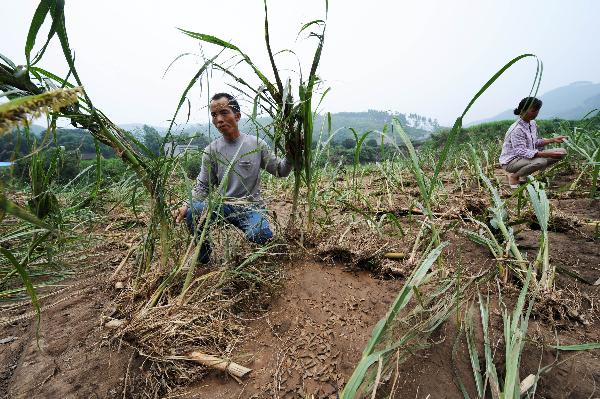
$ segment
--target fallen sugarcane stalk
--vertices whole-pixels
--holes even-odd
[[[222,358],[211,355],[198,351],[194,351],[185,356],[173,356],[168,358],[172,360],[187,360],[196,362],[208,367],[227,372],[231,375],[238,378],[242,378],[248,375],[253,370]]]
[[[564,266],[558,265],[556,267],[556,271],[571,277],[579,281],[588,285],[600,285],[600,278],[596,281],[595,282],[591,281],[589,281],[576,272]]]
[[[391,213],[398,217],[407,216],[411,215],[414,216],[426,216],[426,213],[421,209],[414,207],[412,208],[401,208],[390,211],[384,210],[375,210],[374,213],[378,216],[380,216],[387,213]],[[461,215],[459,213],[447,212],[432,212],[431,215],[445,219],[454,219],[461,218]]]
[[[138,248],[139,244],[135,244],[137,245],[132,245],[127,253],[113,273],[109,279],[110,280],[114,280],[118,275],[134,251]]]
[[[406,258],[406,254],[402,252],[389,252],[384,254],[383,253],[383,257],[389,259],[397,260],[401,260]]]
[[[523,397],[535,384],[537,380],[535,375],[531,374],[529,374],[526,378],[521,381],[519,389],[520,393],[520,396]]]

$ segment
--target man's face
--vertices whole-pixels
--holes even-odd
[[[210,101],[210,110],[212,118],[212,122],[223,135],[235,135],[239,129],[237,124],[240,119],[241,115],[239,112],[234,112],[229,106],[229,101],[225,96],[216,100]]]

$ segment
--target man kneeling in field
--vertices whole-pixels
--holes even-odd
[[[242,230],[249,241],[263,245],[273,237],[268,221],[260,211],[265,208],[260,193],[260,168],[264,169],[269,173],[277,177],[287,177],[292,169],[292,162],[286,157],[282,159],[275,157],[263,139],[240,132],[238,125],[241,115],[239,103],[228,93],[218,93],[213,96],[210,103],[210,110],[213,124],[217,127],[222,136],[209,144],[203,152],[201,170],[193,190],[193,201],[191,205],[179,208],[176,215],[177,222],[185,219],[191,234],[195,233],[194,219],[198,219],[207,205],[205,201],[211,188],[219,187],[225,178],[226,180],[221,193],[224,198],[221,214],[224,220]],[[200,251],[199,261],[206,264],[209,260],[211,250],[210,243],[205,239]]]

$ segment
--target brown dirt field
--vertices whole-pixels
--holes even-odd
[[[374,325],[385,313],[405,279],[398,273],[394,279],[379,270],[366,271],[370,264],[355,254],[377,246],[358,231],[349,229],[349,245],[332,257],[308,256],[284,265],[286,276],[285,286],[265,313],[248,322],[250,334],[238,350],[236,360],[254,370],[241,384],[222,372],[211,372],[202,380],[169,393],[168,397],[213,398],[333,398],[350,376]],[[0,354],[0,398],[144,397],[140,388],[145,377],[145,359],[124,345],[108,344],[112,331],[102,326],[103,316],[108,313],[115,295],[113,285],[106,280],[123,255],[123,250],[107,246],[105,255],[111,262],[75,280],[64,282],[70,287],[42,304],[64,300],[43,312],[38,349],[35,337],[35,323],[31,318],[0,327]],[[536,392],[537,398],[600,398],[600,351],[558,352],[547,348],[558,340],[562,344],[600,342],[599,286],[592,285],[600,276],[600,242],[594,239],[594,226],[582,224],[564,227],[550,233],[551,261],[578,275],[580,280],[560,272],[557,278],[557,291],[553,297],[547,297],[535,307],[529,327],[529,339],[522,356],[521,378],[547,365],[555,363],[542,377]],[[392,382],[396,379],[395,397],[436,398],[461,398],[456,375],[474,398],[474,384],[464,337],[457,341],[458,326],[452,317],[431,336],[432,347],[415,354],[382,383],[379,397],[389,392]],[[459,266],[472,273],[495,267],[488,250],[449,230],[444,237],[452,242],[447,254],[451,270]],[[600,221],[600,206],[597,199],[552,199],[553,209],[580,222]],[[539,232],[524,224],[517,227],[519,246],[531,257],[537,250]],[[494,345],[501,343],[502,319],[497,308],[491,314]],[[388,249],[409,251],[413,235],[386,243]],[[502,296],[511,305],[518,294],[518,287],[506,286]],[[474,196],[457,208],[482,208]],[[310,250],[315,256],[328,237],[321,237]],[[482,352],[481,327],[476,327],[480,356]],[[283,201],[272,209],[280,211],[289,206]],[[494,359],[498,362],[503,358],[501,345]],[[340,232],[329,240],[336,243]],[[22,307],[18,312],[29,312],[30,308]],[[403,216],[402,223],[412,224]],[[400,203],[409,205],[405,197]]]
[[[35,318],[29,318],[0,328],[0,339],[10,337],[16,338],[11,342],[0,346],[0,363],[3,369],[0,375],[0,398],[113,398],[122,397],[122,386],[132,351],[125,347],[118,351],[110,349],[107,344],[107,331],[101,327],[101,316],[111,299],[111,293],[106,291],[106,282],[100,269],[100,274],[79,280],[65,282],[67,289],[43,302],[42,306],[57,304],[42,312],[39,340],[36,339],[36,325]],[[28,313],[31,308],[24,308]]]

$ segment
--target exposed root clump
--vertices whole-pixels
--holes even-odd
[[[181,269],[153,306],[149,300],[167,276],[169,272],[150,272],[129,283],[130,288],[117,297],[114,317],[126,321],[117,329],[112,342],[124,341],[136,349],[144,359],[144,378],[139,377],[137,383],[143,384],[142,392],[145,397],[162,396],[176,388],[198,380],[208,372],[207,367],[184,359],[194,350],[233,361],[244,362],[237,350],[246,335],[247,319],[254,317],[267,309],[281,282],[282,271],[275,261],[265,253],[257,257],[255,252],[238,248],[237,256],[227,257],[223,255],[223,242],[215,242],[213,246],[212,265],[197,268],[195,277],[185,294],[180,295],[187,270]]]
[[[559,290],[557,289],[550,292],[542,293],[535,303],[533,311],[534,316],[551,325],[557,329],[574,329],[576,325],[586,325],[591,323],[594,311],[592,303],[588,297],[582,294],[576,286]]]
[[[583,223],[580,219],[574,216],[568,215],[558,210],[553,210],[551,217],[549,221],[548,230],[553,232],[562,233],[574,232],[579,236],[586,236],[581,230]],[[533,230],[539,230],[540,228],[539,224],[535,215],[532,211],[525,212],[524,218],[527,222],[528,226]]]
[[[342,264],[368,270],[373,271],[381,267],[379,258],[384,249],[388,246],[389,242],[384,240],[372,231],[356,226],[352,226],[340,235],[331,235],[321,241],[317,246],[316,253],[323,261],[333,263]]]

